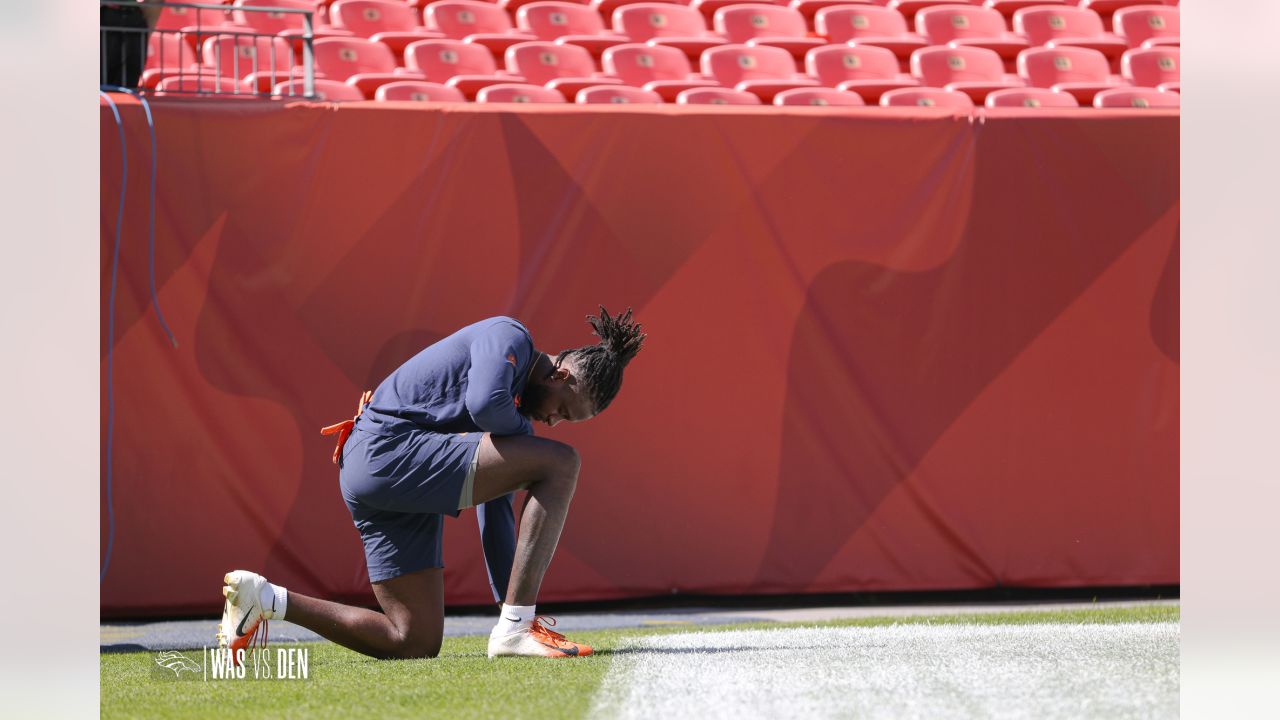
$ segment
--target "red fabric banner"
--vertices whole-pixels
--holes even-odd
[[[521,318],[542,350],[553,352],[592,341],[583,317],[598,306],[632,307],[650,337],[613,405],[595,421],[539,432],[579,448],[584,470],[560,548],[543,586],[543,602],[689,593],[783,593],[1178,583],[1178,116],[1164,111],[986,112],[973,119],[940,110],[529,107],[513,112],[475,104],[435,110],[401,105],[154,101],[158,149],[156,298],[178,342],[170,344],[150,303],[147,236],[149,138],[141,108],[122,102],[129,170],[118,291],[109,297],[122,153],[114,118],[102,110],[103,436],[107,441],[107,349],[113,358],[112,507],[116,528],[101,598],[104,615],[216,612],[222,573],[246,567],[300,592],[347,601],[371,601],[360,543],[340,496],[325,426],[350,416],[355,400],[413,353],[465,324],[500,313]],[[445,525],[447,603],[491,602],[472,510]],[[104,449],[103,552],[109,528]],[[114,301],[115,334],[105,332]]]

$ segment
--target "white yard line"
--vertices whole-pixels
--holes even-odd
[[[780,629],[663,635],[637,638],[619,648],[593,704],[591,717],[732,719],[763,718],[1068,718],[1177,718],[1179,710],[1179,626],[1175,623],[1103,625],[903,625],[872,627]]]

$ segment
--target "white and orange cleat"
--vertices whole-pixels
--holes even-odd
[[[544,616],[536,616],[528,627],[505,635],[491,635],[488,644],[488,657],[511,656],[559,658],[572,657],[585,657],[593,654],[593,649],[587,645],[570,641],[563,635],[544,626],[541,621],[545,620],[554,627],[556,619]]]
[[[230,648],[235,659],[237,650],[247,650],[261,628],[263,635],[261,642],[265,645],[267,621],[273,617],[274,601],[271,608],[264,608],[261,601],[262,591],[268,584],[264,577],[248,571],[236,570],[225,574],[222,592],[225,598],[224,608],[217,635],[219,648]]]

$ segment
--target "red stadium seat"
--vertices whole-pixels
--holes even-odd
[[[466,99],[459,90],[441,84],[421,81],[397,81],[380,86],[375,93],[375,100],[382,101],[445,102],[465,102]]]
[[[825,44],[823,39],[806,37],[807,29],[803,16],[797,11],[783,6],[759,3],[745,3],[717,10],[713,20],[714,30],[727,38],[730,43],[748,43],[755,45],[781,48],[791,53],[794,58],[801,61],[807,51]]]
[[[1069,47],[1033,48],[1020,54],[1017,62],[1019,75],[1031,86],[1051,89],[1072,94],[1082,105],[1090,104],[1095,93],[1118,86],[1111,76],[1107,59],[1101,52],[1089,48]]]
[[[980,47],[995,51],[1012,68],[1011,64],[1021,50],[1027,49],[1028,44],[1025,39],[1008,32],[1003,16],[990,8],[953,5],[926,8],[915,15],[915,26],[917,34],[922,35],[932,45],[944,45]]]
[[[1124,8],[1116,12],[1113,17],[1113,27],[1117,35],[1125,39],[1131,48],[1143,46],[1147,41],[1168,42],[1177,42],[1180,34],[1180,10],[1176,7],[1144,5]]]
[[[1034,7],[1018,11],[1014,16],[1014,31],[1026,36],[1032,46],[1080,47],[1101,51],[1113,64],[1118,63],[1119,57],[1129,47],[1124,40],[1106,32],[1101,18],[1091,11],[1075,7],[1064,6],[1044,8]]]
[[[254,96],[235,79],[227,77],[217,77],[210,75],[194,75],[189,73],[180,76],[168,77],[159,81],[155,89],[156,94],[212,94],[236,96],[249,99]]]
[[[327,79],[314,79],[314,86],[317,96],[316,100],[333,102],[360,101],[365,99],[364,95],[356,88],[343,82]],[[272,95],[285,97],[294,96],[303,96],[305,89],[304,81],[300,79],[278,84],[272,88]]]
[[[689,6],[701,13],[709,24],[713,21],[714,15],[720,9],[734,5],[741,4],[747,0],[690,0]],[[776,0],[771,4],[786,5],[789,0]]]
[[[790,53],[779,48],[732,44],[706,50],[701,59],[702,73],[718,82],[722,86],[757,94],[763,102],[770,102],[777,93],[787,89],[818,85],[816,80],[797,74],[795,62]]]
[[[635,42],[647,42],[652,45],[673,47],[682,51],[691,62],[698,62],[703,51],[711,47],[728,44],[724,38],[708,32],[703,15],[687,6],[661,3],[641,3],[624,6],[614,11],[612,21],[614,32],[628,37]]]
[[[585,87],[604,84],[620,84],[619,80],[599,75],[589,52],[583,48],[571,45],[563,45],[542,41],[533,41],[514,45],[506,51],[506,65],[508,72],[524,77],[528,83],[542,85],[562,93],[566,99],[574,98],[579,90]]]
[[[367,97],[371,97],[379,85],[398,80],[425,79],[420,75],[398,68],[392,51],[384,44],[359,38],[324,38],[314,42],[315,69],[329,79],[347,82],[357,88]]]
[[[1136,49],[1126,52],[1122,58],[1121,71],[1123,77],[1135,86],[1155,88],[1167,83],[1180,83],[1180,49],[1175,47],[1157,47],[1148,49]]]
[[[1006,18],[1010,18],[1019,10],[1028,7],[1061,4],[1067,3],[1067,0],[985,0],[982,6],[993,9]],[[1072,4],[1077,0],[1069,0]]]
[[[871,4],[874,0],[790,0],[787,6],[801,13],[810,29],[815,27],[816,14],[826,7]]]
[[[487,48],[498,60],[502,59],[506,49],[515,44],[536,39],[531,33],[515,32],[510,18],[504,10],[490,3],[473,0],[440,0],[427,6],[424,16],[428,28],[441,32],[447,37],[461,40]]]
[[[236,23],[253,29],[256,33],[276,35],[289,30],[301,32],[304,27],[304,16],[300,14],[265,11],[259,12],[249,12],[237,9],[231,14]],[[233,5],[237,8],[264,8],[306,10],[313,12],[313,31],[321,24],[316,16],[317,3],[313,0],[237,0]]]
[[[928,107],[951,108],[961,110],[972,110],[974,105],[970,97],[963,93],[949,91],[937,88],[907,88],[886,92],[880,99],[880,105],[886,107]]]
[[[643,88],[655,92],[666,102],[673,102],[678,94],[684,90],[699,87],[717,87],[717,82],[695,76],[685,54],[676,48],[633,43],[612,47],[605,51],[603,58],[603,70],[609,75],[619,78],[624,84]]]
[[[639,88],[625,85],[603,85],[584,88],[577,93],[576,100],[577,104],[662,104],[663,100],[657,93]]]
[[[611,21],[616,10],[624,6],[642,3],[679,3],[681,0],[591,0],[590,7],[600,14],[600,16],[607,21]]]
[[[534,35],[537,39],[575,45],[588,50],[598,59],[606,48],[627,42],[627,37],[607,32],[600,15],[592,8],[584,5],[562,2],[533,2],[520,8],[517,14],[517,27]]]
[[[222,35],[209,38],[203,43],[202,52],[203,64],[212,69],[215,75],[239,79],[253,77],[252,84],[256,91],[266,93],[277,83],[289,80],[294,66],[293,53],[287,41],[281,38],[233,36]]]
[[[182,30],[188,28],[200,27],[207,28],[217,27],[233,21],[233,16],[231,8],[215,10],[177,6],[161,7],[153,30]]]
[[[522,7],[538,0],[498,0],[497,4],[500,8],[513,15]],[[590,0],[568,0],[570,1],[585,5],[590,5]]]
[[[418,73],[429,82],[447,85],[459,91],[468,99],[474,98],[480,89],[489,85],[524,81],[523,79],[499,72],[491,53],[484,47],[453,39],[420,40],[408,46],[405,51],[406,69]]]
[[[705,104],[718,105],[762,105],[760,98],[756,94],[724,88],[694,88],[679,93],[676,103],[684,105],[701,105]]]
[[[385,45],[360,38],[326,38],[314,42],[315,62],[318,70],[324,73],[327,78],[344,81],[352,75],[364,73],[392,73],[397,66],[394,55]]]
[[[172,68],[184,68],[198,62],[198,54],[180,34],[167,32],[151,32],[148,38],[148,48],[145,69]]]
[[[1123,8],[1141,5],[1160,4],[1158,0],[1079,0],[1080,7],[1092,10],[1104,18],[1110,18],[1112,14],[1118,10]]]
[[[853,45],[829,45],[809,51],[806,57],[806,73],[825,86],[858,93],[867,103],[875,103],[883,93],[891,90],[919,86],[916,79],[900,73],[897,59],[891,51],[881,47]]]
[[[820,10],[815,17],[816,33],[826,37],[833,43],[853,42],[887,48],[901,61],[909,60],[911,53],[928,45],[923,38],[909,32],[907,23],[903,16],[892,9],[873,6],[837,6]]]
[[[892,0],[885,5],[901,13],[909,22],[919,12],[930,7],[941,5],[979,5],[981,0]]]
[[[990,92],[1013,87],[1021,87],[1023,83],[1005,79],[1004,64],[1000,57],[992,50],[974,47],[943,47],[926,48],[913,53],[911,60],[912,75],[921,81],[922,85],[965,93],[976,103],[981,103]]]
[[[399,57],[407,45],[418,40],[444,37],[440,33],[430,31],[419,25],[417,12],[407,3],[388,0],[339,0],[330,7],[331,21],[336,28],[349,30],[357,36],[386,44]]]
[[[1177,93],[1163,92],[1150,88],[1116,88],[1099,92],[1092,101],[1095,108],[1177,108],[1180,104],[1180,99]]]
[[[536,85],[517,83],[510,83],[489,86],[481,89],[477,97],[477,101],[483,103],[520,103],[553,104],[566,102],[564,96],[559,92]]]
[[[1043,88],[1012,88],[993,92],[986,96],[985,106],[989,108],[1035,108],[1050,107],[1054,108],[1079,107],[1078,103],[1073,96],[1067,93],[1059,93]]]
[[[783,91],[774,97],[773,104],[777,106],[862,106],[866,104],[861,96],[855,93],[842,91],[824,87],[822,88],[801,88]]]

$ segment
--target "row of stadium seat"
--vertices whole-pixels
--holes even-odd
[[[975,106],[969,94],[958,91],[934,88],[899,88],[882,93],[878,104],[887,107],[920,106],[972,110]],[[1041,88],[1006,88],[986,94],[985,107],[992,108],[1080,107],[1074,95]],[[1178,94],[1148,88],[1123,87],[1103,90],[1094,95],[1092,105],[1099,108],[1159,108],[1180,107]],[[457,88],[423,81],[395,81],[379,87],[374,95],[377,101],[462,102],[466,99]],[[475,99],[481,103],[532,103],[557,104],[567,102],[561,92],[525,83],[500,83],[482,88]],[[822,87],[803,87],[785,90],[774,95],[772,104],[778,106],[861,106],[867,103],[855,92]],[[660,104],[665,101],[657,92],[627,85],[594,85],[580,89],[575,100],[580,104]],[[188,75],[163,79],[158,88],[159,93],[228,93],[229,97],[250,99],[254,96],[232,94],[238,90],[236,81],[226,78]],[[676,95],[676,104],[761,105],[762,101],[758,94],[726,88],[706,87],[683,90]],[[353,86],[333,80],[314,80],[316,96],[329,101],[365,100],[363,94]],[[278,96],[295,96],[304,93],[303,81],[296,80],[277,85],[275,91]]]
[[[506,49],[505,67],[500,70],[487,50],[477,45],[449,39],[418,40],[405,48],[403,67],[384,44],[357,38],[323,38],[314,43],[315,66],[322,79],[345,82],[366,98],[374,98],[380,85],[411,80],[440,84],[458,90],[465,99],[473,99],[487,86],[517,82],[544,86],[572,100],[582,88],[598,85],[629,85],[654,92],[667,102],[686,89],[718,87],[753,93],[766,103],[782,91],[804,87],[825,87],[857,93],[865,102],[875,102],[889,90],[928,86],[964,93],[977,103],[996,90],[1030,86],[1066,93],[1087,105],[1099,91],[1130,85],[1179,92],[1179,47],[1161,47],[1127,50],[1122,57],[1120,76],[1112,75],[1106,55],[1095,49],[1071,46],[1032,48],[1021,51],[1015,60],[1017,74],[1007,74],[1001,56],[990,48],[948,45],[922,48],[911,53],[909,74],[900,73],[896,55],[884,47],[854,43],[821,45],[805,52],[801,73],[790,50],[767,45],[731,44],[713,46],[700,53],[700,73],[695,73],[685,52],[671,47],[629,43],[604,48],[599,67],[589,52],[580,46],[539,41],[521,42]],[[204,52],[215,64],[171,71],[148,70],[143,83],[158,89],[164,79],[211,76],[226,79],[241,92],[268,92],[288,77],[265,69],[267,55],[276,68],[288,67],[289,45],[280,38],[255,39],[264,48],[243,64],[241,37],[219,36],[205,40]]]
[[[953,4],[926,8],[914,15],[914,33],[899,11],[858,0],[791,0],[790,5],[697,0],[690,6],[664,1],[611,0],[616,6],[601,14],[601,0],[590,6],[566,2],[537,1],[522,5],[513,18],[500,6],[478,0],[438,0],[417,11],[410,4],[393,0],[337,0],[331,11],[332,25],[321,23],[314,28],[316,37],[359,37],[382,42],[398,55],[413,40],[450,37],[486,46],[498,57],[512,44],[533,39],[584,45],[598,57],[605,46],[627,42],[656,42],[699,52],[712,44],[750,41],[790,48],[799,58],[810,47],[823,42],[878,41],[896,50],[904,61],[918,47],[951,43],[991,47],[1010,60],[1022,49],[1054,43],[1094,47],[1115,61],[1126,48],[1155,45],[1177,45],[1180,28],[1178,7],[1146,4],[1123,8],[1115,13],[1109,33],[1101,16],[1089,8],[1026,2],[1007,18],[994,8]],[[161,19],[157,43],[169,42],[169,47],[153,47],[152,68],[162,61],[165,50],[181,55],[177,40],[183,35],[195,54],[200,40],[215,32],[246,32],[283,36],[296,42],[302,31],[302,15],[251,11],[245,8],[267,7],[315,9],[314,0],[237,0],[239,9],[222,14],[176,7],[165,12],[184,14]],[[710,1],[720,3],[710,16],[710,28],[704,15]]]

